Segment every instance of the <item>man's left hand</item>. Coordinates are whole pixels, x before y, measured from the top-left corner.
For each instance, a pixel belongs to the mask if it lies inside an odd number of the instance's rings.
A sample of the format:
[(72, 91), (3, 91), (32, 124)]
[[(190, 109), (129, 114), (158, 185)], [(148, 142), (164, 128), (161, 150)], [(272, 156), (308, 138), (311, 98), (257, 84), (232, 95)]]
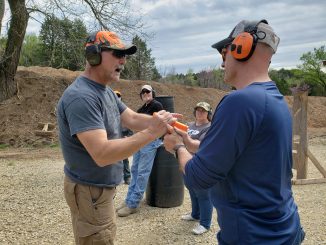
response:
[(175, 130), (171, 128), (168, 129), (169, 133), (164, 136), (164, 140), (163, 142), (166, 150), (174, 154), (174, 150), (173, 150), (176, 145), (180, 144), (184, 144), (183, 141), (183, 137), (178, 134), (177, 134)]

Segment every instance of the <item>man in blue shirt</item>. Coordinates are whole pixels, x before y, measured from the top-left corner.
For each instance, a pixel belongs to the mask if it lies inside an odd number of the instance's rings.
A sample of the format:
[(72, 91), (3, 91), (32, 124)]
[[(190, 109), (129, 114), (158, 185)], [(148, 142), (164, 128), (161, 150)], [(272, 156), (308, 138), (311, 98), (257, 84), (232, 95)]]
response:
[(269, 65), (279, 43), (279, 38), (265, 20), (255, 22), (242, 21), (236, 26), (227, 38), (213, 45), (223, 57), (222, 65), (225, 69), (224, 81), (237, 89), (223, 98), (215, 110), (211, 126), (205, 137), (202, 141), (197, 152), (192, 156), (188, 151), (182, 140), (183, 132), (177, 129), (164, 137), (164, 143), (167, 150), (177, 153), (180, 165), (185, 174), (185, 180), (189, 186), (203, 189), (212, 187), (211, 194), (212, 201), (217, 210), (220, 229), (217, 235), (218, 244), (300, 244), (304, 237), (297, 208), (293, 198), (291, 187), (292, 169), (292, 124), (291, 115), (285, 100), (268, 74)]

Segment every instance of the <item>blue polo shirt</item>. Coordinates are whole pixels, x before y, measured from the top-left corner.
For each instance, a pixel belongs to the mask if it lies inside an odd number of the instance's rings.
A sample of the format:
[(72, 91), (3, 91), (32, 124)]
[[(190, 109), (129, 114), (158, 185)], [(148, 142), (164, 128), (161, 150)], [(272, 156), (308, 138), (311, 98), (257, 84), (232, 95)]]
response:
[(224, 97), (215, 111), (211, 126), (201, 144), (198, 151), (187, 164), (185, 170), (187, 185), (197, 188), (207, 188), (212, 187), (212, 201), (218, 212), (218, 222), (221, 229), (217, 235), (218, 240), (220, 244), (292, 244), (299, 229), (300, 223), (297, 207), (294, 201), (291, 188), (292, 168), (292, 121), (289, 109), (283, 97), (279, 92), (274, 82), (267, 82), (263, 83), (254, 83), (243, 89), (235, 91)]

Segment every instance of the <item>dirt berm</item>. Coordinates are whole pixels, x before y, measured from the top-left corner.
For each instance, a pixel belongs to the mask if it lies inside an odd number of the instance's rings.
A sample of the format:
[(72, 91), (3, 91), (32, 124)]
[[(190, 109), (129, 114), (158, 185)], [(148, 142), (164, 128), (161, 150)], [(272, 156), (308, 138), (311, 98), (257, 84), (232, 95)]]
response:
[[(62, 93), (65, 89), (81, 72), (74, 72), (64, 69), (56, 69), (45, 67), (19, 67), (15, 79), (18, 85), (19, 90), (16, 96), (0, 103), (0, 144), (9, 144), (16, 147), (25, 146), (40, 146), (46, 144), (55, 144), (58, 142), (56, 130), (56, 105)], [(149, 81), (138, 81), (123, 80), (110, 84), (111, 88), (121, 91), (124, 101), (131, 109), (136, 110), (142, 103), (139, 97), (139, 90), (143, 84), (151, 84), (159, 96), (166, 95), (174, 97), (174, 106), (175, 112), (183, 113), (185, 122), (193, 120), (193, 108), (196, 103), (200, 101), (208, 101), (214, 109), (226, 92), (217, 89), (193, 87), (171, 84), (166, 84)], [(326, 97), (309, 97), (308, 112), (308, 127), (311, 134), (318, 132), (318, 134), (324, 133), (326, 128)], [(53, 136), (49, 137), (39, 136), (35, 134), (35, 130), (42, 130), (42, 123), (52, 123), (55, 127)], [(286, 98), (290, 106), (292, 105), (292, 96)]]

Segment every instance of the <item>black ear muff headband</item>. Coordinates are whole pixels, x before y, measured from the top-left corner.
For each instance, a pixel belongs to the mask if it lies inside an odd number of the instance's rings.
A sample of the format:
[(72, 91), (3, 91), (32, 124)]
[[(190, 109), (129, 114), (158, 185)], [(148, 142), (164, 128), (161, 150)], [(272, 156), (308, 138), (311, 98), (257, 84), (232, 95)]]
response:
[(101, 53), (101, 49), (100, 45), (96, 44), (95, 45), (96, 36), (98, 32), (95, 32), (88, 37), (86, 41), (87, 44), (92, 43), (94, 44), (85, 47), (85, 55), (86, 59), (91, 66), (96, 66), (101, 64), (101, 60), (102, 58)]

